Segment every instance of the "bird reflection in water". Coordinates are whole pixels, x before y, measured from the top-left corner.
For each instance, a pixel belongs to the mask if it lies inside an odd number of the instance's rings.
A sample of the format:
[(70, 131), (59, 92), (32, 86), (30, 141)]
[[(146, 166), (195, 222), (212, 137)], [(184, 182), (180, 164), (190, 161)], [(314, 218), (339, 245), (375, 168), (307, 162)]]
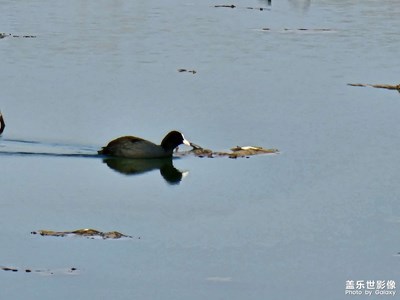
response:
[(132, 159), (111, 157), (103, 159), (103, 162), (107, 164), (108, 167), (120, 173), (127, 175), (137, 175), (149, 172), (155, 170), (159, 169), (162, 176), (167, 182), (172, 185), (181, 183), (181, 181), (188, 173), (187, 171), (183, 172), (180, 171), (173, 166), (172, 158), (152, 159)]

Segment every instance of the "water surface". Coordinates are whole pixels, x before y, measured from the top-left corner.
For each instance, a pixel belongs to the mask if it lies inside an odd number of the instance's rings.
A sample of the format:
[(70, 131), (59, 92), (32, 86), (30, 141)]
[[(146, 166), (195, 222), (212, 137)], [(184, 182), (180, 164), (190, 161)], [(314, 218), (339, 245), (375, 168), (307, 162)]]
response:
[[(0, 83), (2, 92), (0, 103), (7, 125), (0, 142), (1, 189), (0, 208), (0, 266), (59, 270), (74, 267), (80, 270), (74, 276), (58, 272), (51, 276), (19, 272), (1, 272), (0, 295), (6, 299), (93, 299), (346, 299), (345, 280), (398, 280), (400, 214), (398, 165), (400, 96), (396, 91), (351, 87), (347, 83), (375, 83), (398, 84), (399, 8), (396, 1), (274, 1), (268, 10), (250, 10), (245, 7), (267, 7), (267, 1), (243, 1), (234, 9), (212, 7), (223, 2), (147, 1), (73, 1), (58, 3), (43, 1), (3, 1), (0, 31), (18, 35), (33, 35), (37, 38), (5, 38), (0, 40)], [(128, 176), (108, 167), (95, 151), (113, 138), (127, 134), (141, 136), (156, 142), (172, 129), (181, 130), (189, 140), (213, 150), (225, 150), (237, 145), (251, 145), (280, 149), (280, 154), (241, 159), (184, 157), (172, 160), (173, 168), (189, 174), (177, 184), (169, 184), (157, 169)], [(91, 227), (103, 231), (119, 231), (136, 238), (122, 241), (40, 237), (29, 232), (42, 229), (64, 231)], [(177, 72), (181, 67), (198, 73)], [(296, 29), (331, 29), (326, 32)]]

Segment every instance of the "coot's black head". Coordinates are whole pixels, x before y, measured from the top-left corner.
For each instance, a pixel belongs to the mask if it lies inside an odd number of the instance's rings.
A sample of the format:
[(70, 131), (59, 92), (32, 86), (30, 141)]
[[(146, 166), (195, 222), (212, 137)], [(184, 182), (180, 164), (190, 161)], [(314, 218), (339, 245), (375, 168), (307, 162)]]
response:
[(171, 131), (165, 136), (161, 143), (161, 147), (166, 151), (168, 152), (172, 151), (177, 147), (182, 144), (184, 144), (190, 146), (190, 142), (185, 139), (182, 133), (181, 133), (177, 131)]

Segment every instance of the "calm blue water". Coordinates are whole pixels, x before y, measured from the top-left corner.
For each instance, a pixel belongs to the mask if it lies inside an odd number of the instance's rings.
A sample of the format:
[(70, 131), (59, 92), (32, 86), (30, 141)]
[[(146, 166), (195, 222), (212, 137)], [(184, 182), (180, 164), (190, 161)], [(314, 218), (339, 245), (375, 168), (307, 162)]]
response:
[[(350, 299), (355, 298), (384, 299), (391, 296), (345, 296), (345, 280), (395, 280), (399, 285), (400, 217), (399, 133), (400, 96), (398, 92), (380, 89), (351, 87), (346, 83), (398, 84), (400, 38), (400, 5), (392, 0), (338, 1), (274, 1), (268, 10), (250, 10), (245, 7), (267, 7), (267, 1), (242, 1), (234, 8), (214, 8), (219, 4), (232, 4), (213, 1), (74, 1), (56, 3), (44, 1), (2, 1), (0, 32), (37, 37), (0, 39), (0, 104), (7, 126), (0, 141), (0, 266), (55, 270), (55, 275), (0, 271), (0, 299)], [(147, 172), (125, 175), (111, 168), (95, 154), (97, 149), (119, 135), (137, 135), (156, 142), (172, 129), (181, 130), (189, 140), (213, 150), (226, 150), (237, 145), (253, 145), (280, 149), (280, 154), (238, 159), (185, 157), (173, 160), (173, 169), (189, 174), (178, 184), (171, 185), (160, 173), (159, 167), (147, 166)], [(135, 237), (129, 240), (95, 240), (76, 238), (45, 238), (29, 233), (41, 229), (64, 231), (91, 227), (103, 231), (119, 231)], [(74, 276), (61, 271), (73, 267), (79, 270)], [(331, 31), (298, 31), (299, 28), (327, 29)], [(176, 71), (181, 69), (196, 70), (196, 74)]]

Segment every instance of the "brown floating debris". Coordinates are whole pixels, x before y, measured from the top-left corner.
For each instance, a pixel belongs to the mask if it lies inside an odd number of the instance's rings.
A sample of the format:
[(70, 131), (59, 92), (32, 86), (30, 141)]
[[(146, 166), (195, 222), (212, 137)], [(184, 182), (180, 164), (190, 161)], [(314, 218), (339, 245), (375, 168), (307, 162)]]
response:
[(194, 70), (180, 69), (178, 69), (178, 72), (186, 72), (190, 73), (195, 74), (198, 72)]
[(332, 29), (324, 28), (302, 28), (294, 29), (286, 28), (283, 30), (288, 31), (306, 31), (319, 32), (323, 31), (321, 32), (328, 31), (333, 31)]
[(35, 38), (38, 36), (32, 35), (17, 35), (6, 33), (0, 33), (0, 39), (2, 39), (6, 37), (21, 38)]
[(237, 146), (233, 148), (231, 148), (232, 152), (232, 153), (229, 154), (229, 158), (246, 157), (253, 155), (264, 154), (271, 154), (276, 153), (279, 151), (276, 149), (266, 149), (262, 147), (256, 146), (245, 146), (243, 147)]
[(1, 267), (2, 270), (7, 271), (18, 272), (18, 269), (14, 268), (6, 267)]
[(11, 34), (4, 33), (0, 33), (0, 39), (2, 39), (6, 37), (11, 36)]
[(258, 7), (246, 7), (246, 9), (254, 10), (258, 10), (262, 11), (267, 9), (268, 8)]
[(79, 230), (69, 231), (62, 231), (40, 230), (31, 232), (31, 234), (38, 234), (42, 236), (52, 236), (56, 237), (75, 236), (81, 236), (89, 238), (115, 239), (126, 238), (132, 238), (132, 236), (125, 235), (121, 233), (116, 231), (108, 232), (103, 232), (93, 229), (77, 229)]
[[(305, 31), (312, 32), (329, 32), (334, 31), (333, 29), (325, 28), (284, 28), (280, 30), (284, 32), (301, 32)], [(274, 31), (270, 28), (266, 27), (267, 28), (261, 28), (262, 31)]]
[(363, 84), (357, 83), (353, 84), (351, 83), (346, 84), (350, 86), (363, 87), (368, 87), (380, 88), (392, 90), (398, 90), (396, 91), (400, 92), (400, 84), (396, 85), (378, 84)]
[(209, 149), (202, 148), (202, 147), (191, 142), (192, 150), (186, 152), (182, 152), (178, 153), (178, 156), (194, 155), (198, 157), (206, 157), (210, 158), (219, 157), (225, 157), (234, 158), (247, 157), (255, 155), (264, 154), (275, 154), (279, 153), (279, 149), (267, 149), (262, 147), (256, 146), (238, 146), (231, 148), (231, 152), (223, 152), (213, 151)]
[(237, 6), (233, 5), (216, 5), (213, 7), (220, 8), (218, 7), (230, 8), (234, 8)]
[(346, 85), (352, 86), (365, 87), (368, 85), (362, 84), (354, 84), (349, 83)]
[[(54, 275), (58, 274), (61, 275), (65, 274), (69, 275), (74, 274), (78, 274), (79, 270), (77, 268), (73, 267), (72, 268), (52, 269), (37, 269), (33, 272), (38, 273), (44, 275)], [(13, 267), (0, 266), (0, 269), (4, 271), (18, 272), (19, 271), (27, 273), (32, 273), (33, 271), (32, 269), (12, 268)]]
[[(241, 7), (245, 9), (255, 10), (259, 10), (261, 11), (265, 10), (269, 10), (269, 8), (261, 7)], [(233, 5), (214, 5), (214, 7), (219, 8), (241, 8), (239, 7), (238, 7), (232, 4)]]

